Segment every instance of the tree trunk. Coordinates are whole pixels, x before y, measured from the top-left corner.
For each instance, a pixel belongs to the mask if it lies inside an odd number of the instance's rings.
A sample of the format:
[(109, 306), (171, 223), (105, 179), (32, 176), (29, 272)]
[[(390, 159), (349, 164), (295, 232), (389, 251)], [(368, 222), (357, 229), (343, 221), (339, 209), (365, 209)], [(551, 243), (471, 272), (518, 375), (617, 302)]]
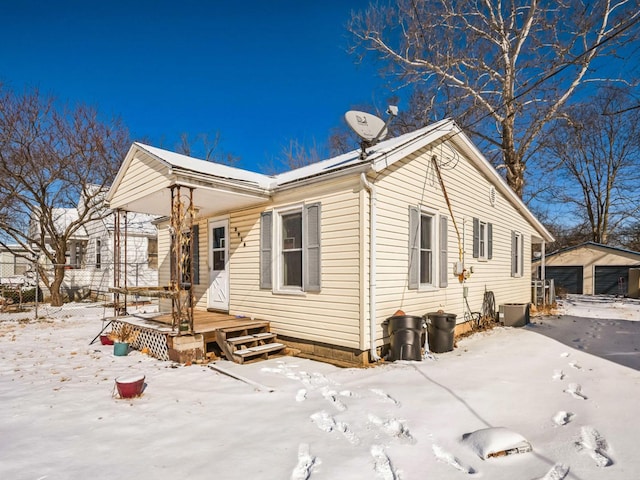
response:
[(65, 270), (63, 265), (57, 264), (54, 268), (54, 277), (50, 287), (51, 302), (51, 306), (63, 306), (63, 296), (61, 290), (61, 286), (64, 279)]
[(509, 114), (511, 109), (507, 108), (507, 117), (504, 122), (502, 128), (502, 147), (504, 160), (506, 168), (506, 179), (508, 184), (520, 199), (523, 197), (524, 183), (524, 177), (525, 165), (516, 150), (514, 139), (514, 131), (515, 129), (513, 120), (514, 116)]

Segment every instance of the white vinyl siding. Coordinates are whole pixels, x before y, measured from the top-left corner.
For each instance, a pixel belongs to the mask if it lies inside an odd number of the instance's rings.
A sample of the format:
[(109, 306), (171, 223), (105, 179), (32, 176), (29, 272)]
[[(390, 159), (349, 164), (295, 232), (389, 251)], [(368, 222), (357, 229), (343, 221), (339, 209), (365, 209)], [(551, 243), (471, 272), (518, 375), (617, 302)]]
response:
[[(377, 280), (377, 321), (381, 323), (399, 309), (410, 315), (422, 315), (439, 309), (456, 314), (458, 323), (463, 321), (466, 307), (462, 288), (467, 287), (467, 300), (472, 311), (480, 311), (485, 290), (494, 292), (496, 304), (530, 301), (530, 264), (524, 260), (522, 277), (511, 277), (511, 230), (516, 229), (523, 235), (523, 259), (530, 258), (533, 228), (500, 193), (496, 191), (494, 206), (490, 201), (490, 182), (472, 166), (461, 153), (448, 147), (443, 148), (439, 145), (431, 150), (427, 149), (398, 162), (378, 175), (376, 182), (378, 212), (377, 221), (378, 225)], [(418, 288), (411, 288), (411, 272), (401, 266), (409, 264), (409, 224), (408, 205), (427, 205), (439, 214), (440, 221), (446, 217), (447, 229), (440, 228), (441, 235), (448, 229), (447, 249), (436, 247), (440, 254), (438, 273), (442, 276), (433, 278), (441, 288), (425, 292)], [(486, 254), (488, 261), (481, 262), (473, 256), (474, 239), (473, 235), (474, 217), (487, 224)], [(442, 156), (441, 171), (454, 218), (452, 218), (431, 162), (432, 155)], [(463, 285), (453, 273), (453, 264), (464, 259), (465, 269), (474, 271)], [(383, 332), (381, 327), (378, 331), (380, 343)]]
[[(117, 208), (122, 205), (126, 205), (131, 200), (137, 197), (140, 191), (149, 190), (160, 190), (165, 187), (169, 187), (170, 183), (158, 162), (152, 161), (148, 155), (140, 151), (137, 156), (133, 158), (125, 174), (122, 178), (122, 183), (119, 185), (116, 193), (109, 203), (113, 208)], [(166, 202), (170, 202), (169, 197)]]
[[(348, 178), (277, 195), (267, 211), (260, 207), (235, 212), (230, 215), (230, 229), (239, 233), (230, 237), (230, 313), (247, 315), (270, 321), (272, 331), (280, 335), (358, 349), (361, 345), (361, 308), (360, 304), (361, 286), (360, 278), (361, 250), (360, 222), (362, 211), (360, 199), (358, 178)], [(266, 272), (273, 264), (256, 260), (261, 256), (261, 225), (272, 225), (265, 217), (272, 215), (273, 225), (278, 211), (285, 211), (289, 206), (303, 203), (307, 207), (319, 206), (317, 211), (307, 210), (306, 220), (317, 219), (316, 230), (319, 236), (315, 235), (310, 225), (304, 228), (307, 232), (306, 246), (308, 262), (310, 257), (318, 258), (320, 267), (315, 278), (303, 274), (306, 290), (296, 295), (282, 295), (263, 285), (260, 271)], [(262, 250), (263, 259), (267, 254)], [(272, 257), (277, 258), (274, 251)]]

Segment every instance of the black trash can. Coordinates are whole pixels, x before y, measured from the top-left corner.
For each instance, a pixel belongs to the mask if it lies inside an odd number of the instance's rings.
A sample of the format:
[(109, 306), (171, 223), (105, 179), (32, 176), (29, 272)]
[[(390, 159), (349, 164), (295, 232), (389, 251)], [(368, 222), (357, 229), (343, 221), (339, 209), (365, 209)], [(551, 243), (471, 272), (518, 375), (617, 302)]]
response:
[(453, 350), (454, 336), (454, 331), (456, 324), (456, 315), (442, 312), (426, 313), (429, 350), (434, 353), (441, 353), (448, 352)]
[(403, 360), (413, 360), (420, 361), (422, 358), (422, 338), (424, 330), (424, 321), (422, 317), (405, 315), (396, 315), (388, 318), (386, 322), (390, 339), (391, 350), (389, 355), (390, 361)]

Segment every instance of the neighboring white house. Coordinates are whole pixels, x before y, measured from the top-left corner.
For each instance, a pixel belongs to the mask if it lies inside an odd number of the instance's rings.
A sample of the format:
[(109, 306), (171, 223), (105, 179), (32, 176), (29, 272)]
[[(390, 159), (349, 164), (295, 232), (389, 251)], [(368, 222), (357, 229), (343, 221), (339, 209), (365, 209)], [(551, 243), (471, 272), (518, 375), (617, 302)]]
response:
[[(89, 221), (70, 239), (66, 256), (65, 276), (62, 287), (69, 298), (81, 298), (108, 293), (108, 288), (114, 285), (114, 238), (116, 216), (114, 212), (106, 209), (108, 213), (103, 219)], [(122, 252), (126, 252), (126, 263), (123, 255), (120, 260), (121, 270), (120, 284), (124, 284), (126, 271), (126, 284), (130, 286), (158, 285), (157, 229), (155, 223), (155, 216), (137, 213), (128, 213), (121, 221), (121, 232), (127, 231), (125, 247), (125, 236), (121, 233)], [(57, 208), (53, 212), (57, 227), (61, 230), (66, 228), (70, 222), (78, 219), (78, 210), (74, 208)], [(42, 255), (40, 261), (44, 261)]]
[(24, 256), (29, 254), (25, 249), (18, 245), (8, 245), (8, 248), (0, 247), (0, 279), (4, 279), (19, 276), (23, 276), (31, 270), (30, 268), (31, 262)]
[[(481, 311), (485, 291), (493, 291), (497, 303), (529, 303), (531, 294), (531, 245), (553, 241), (553, 237), (526, 207), (453, 120), (445, 120), (405, 135), (384, 141), (368, 149), (363, 159), (358, 150), (273, 177), (196, 159), (139, 143), (133, 143), (106, 198), (112, 208), (170, 216), (172, 186), (192, 194), (197, 236), (193, 256), (198, 268), (195, 284), (196, 309), (210, 309), (267, 320), (279, 339), (321, 356), (350, 357), (364, 363), (377, 357), (384, 340), (383, 322), (401, 308), (407, 315), (421, 315), (440, 310), (457, 315), (458, 324), (464, 322), (467, 311)], [(159, 225), (159, 284), (169, 284), (170, 225), (166, 222)]]

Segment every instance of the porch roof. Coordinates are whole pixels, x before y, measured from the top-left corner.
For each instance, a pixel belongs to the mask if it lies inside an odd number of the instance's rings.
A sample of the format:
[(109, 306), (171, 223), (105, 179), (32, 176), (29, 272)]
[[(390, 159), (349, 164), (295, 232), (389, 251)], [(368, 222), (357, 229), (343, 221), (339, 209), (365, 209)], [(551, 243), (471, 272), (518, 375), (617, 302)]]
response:
[(216, 163), (196, 159), (180, 154), (138, 143), (133, 143), (107, 195), (110, 208), (162, 216), (169, 216), (171, 212), (171, 187), (180, 187), (180, 195), (189, 195), (189, 189), (193, 189), (194, 205), (199, 216), (208, 216), (263, 203), (269, 200), (268, 188), (272, 180), (267, 176)]

